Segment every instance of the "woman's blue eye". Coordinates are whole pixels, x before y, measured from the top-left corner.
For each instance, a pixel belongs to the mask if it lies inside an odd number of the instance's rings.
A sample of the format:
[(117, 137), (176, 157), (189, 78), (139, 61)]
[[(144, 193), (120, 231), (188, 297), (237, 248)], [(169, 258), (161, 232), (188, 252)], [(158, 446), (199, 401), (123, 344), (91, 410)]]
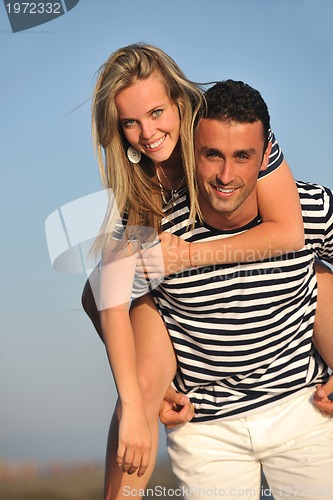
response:
[(134, 120), (125, 120), (127, 121), (123, 121), (122, 124), (125, 127), (129, 127), (135, 124), (137, 122)]
[(160, 116), (160, 115), (162, 112), (163, 111), (159, 109), (154, 111), (153, 110), (152, 115), (155, 117)]

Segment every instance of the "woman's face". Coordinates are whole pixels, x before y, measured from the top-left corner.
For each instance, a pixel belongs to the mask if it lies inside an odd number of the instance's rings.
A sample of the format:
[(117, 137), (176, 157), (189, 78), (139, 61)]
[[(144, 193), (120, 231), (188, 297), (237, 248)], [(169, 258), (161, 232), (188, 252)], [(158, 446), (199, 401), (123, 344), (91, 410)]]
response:
[(143, 153), (148, 157), (156, 164), (163, 162), (169, 159), (175, 148), (179, 139), (180, 127), (180, 120), (178, 108), (177, 106), (166, 93), (165, 84), (161, 74), (156, 71), (149, 78), (142, 80), (138, 80), (129, 87), (119, 92), (115, 98), (115, 102), (118, 112), (120, 123), (126, 138), (131, 145)]

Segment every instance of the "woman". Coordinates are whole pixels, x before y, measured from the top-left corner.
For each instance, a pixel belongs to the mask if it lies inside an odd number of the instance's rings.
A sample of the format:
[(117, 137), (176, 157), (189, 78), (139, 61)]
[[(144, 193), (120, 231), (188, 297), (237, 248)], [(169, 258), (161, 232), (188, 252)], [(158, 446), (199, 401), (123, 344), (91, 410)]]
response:
[[(125, 216), (127, 226), (150, 226), (158, 230), (163, 213), (163, 204), (172, 204), (184, 188), (188, 188), (191, 201), (191, 215), (200, 214), (196, 194), (194, 171), (193, 130), (202, 104), (202, 94), (198, 86), (189, 81), (171, 58), (158, 48), (146, 45), (133, 45), (116, 51), (101, 69), (95, 90), (93, 104), (93, 127), (102, 178), (106, 187), (111, 189), (121, 216)], [(157, 442), (157, 416), (161, 401), (176, 369), (173, 352), (167, 333), (153, 314), (153, 306), (148, 299), (133, 307), (132, 316), (135, 333), (134, 339), (126, 302), (101, 310), (102, 337), (105, 343), (120, 398), (110, 431), (107, 466), (106, 498), (121, 498), (127, 495), (121, 487), (144, 488), (154, 465)], [(168, 257), (171, 242), (173, 257), (176, 247), (178, 258), (172, 264), (172, 273), (187, 267), (255, 260), (299, 249), (304, 245), (303, 226), (298, 196), (293, 178), (276, 145), (273, 156), (278, 159), (266, 169), (269, 174), (258, 182), (258, 197), (263, 223), (239, 236), (209, 243), (209, 249), (202, 243), (189, 244), (182, 240), (169, 242), (170, 235), (161, 235), (167, 272), (171, 272)], [(108, 260), (107, 248), (118, 220), (109, 213), (102, 231), (107, 235), (98, 245), (104, 252), (104, 263)], [(156, 327), (161, 334), (147, 335), (142, 317)], [(115, 468), (116, 460), (120, 467)], [(147, 384), (149, 393), (144, 389)]]

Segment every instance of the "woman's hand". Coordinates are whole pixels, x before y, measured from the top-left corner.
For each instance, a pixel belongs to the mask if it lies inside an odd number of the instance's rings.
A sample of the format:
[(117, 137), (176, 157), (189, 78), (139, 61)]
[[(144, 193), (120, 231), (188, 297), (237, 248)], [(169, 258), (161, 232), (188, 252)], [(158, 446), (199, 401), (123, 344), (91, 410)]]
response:
[(168, 232), (164, 232), (159, 235), (159, 244), (140, 250), (140, 257), (137, 262), (136, 271), (136, 278), (147, 277), (151, 280), (161, 281), (168, 275), (177, 273), (187, 268), (191, 267), (189, 251), (190, 244), (184, 240)]
[(149, 464), (151, 447), (151, 433), (144, 413), (138, 411), (131, 408), (126, 409), (122, 408), (122, 415), (119, 427), (119, 434), (117, 456), (117, 463), (124, 473), (132, 474), (137, 471), (137, 476), (142, 476), (146, 471)]
[(159, 235), (161, 244), (164, 263), (165, 273), (166, 276), (172, 274), (180, 272), (187, 268), (191, 267), (190, 258), (190, 243), (178, 237), (173, 234), (166, 232), (164, 232)]

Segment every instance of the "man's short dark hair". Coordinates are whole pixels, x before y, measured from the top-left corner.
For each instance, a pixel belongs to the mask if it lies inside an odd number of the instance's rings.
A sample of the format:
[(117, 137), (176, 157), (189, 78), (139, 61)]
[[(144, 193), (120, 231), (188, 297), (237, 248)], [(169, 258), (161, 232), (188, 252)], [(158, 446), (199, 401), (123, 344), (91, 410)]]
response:
[(233, 121), (243, 123), (253, 123), (257, 121), (261, 121), (263, 125), (265, 150), (267, 146), (270, 126), (270, 118), (267, 106), (259, 91), (258, 91), (241, 81), (236, 81), (229, 79), (217, 83), (205, 92), (206, 107), (203, 118), (214, 119), (224, 121)]

